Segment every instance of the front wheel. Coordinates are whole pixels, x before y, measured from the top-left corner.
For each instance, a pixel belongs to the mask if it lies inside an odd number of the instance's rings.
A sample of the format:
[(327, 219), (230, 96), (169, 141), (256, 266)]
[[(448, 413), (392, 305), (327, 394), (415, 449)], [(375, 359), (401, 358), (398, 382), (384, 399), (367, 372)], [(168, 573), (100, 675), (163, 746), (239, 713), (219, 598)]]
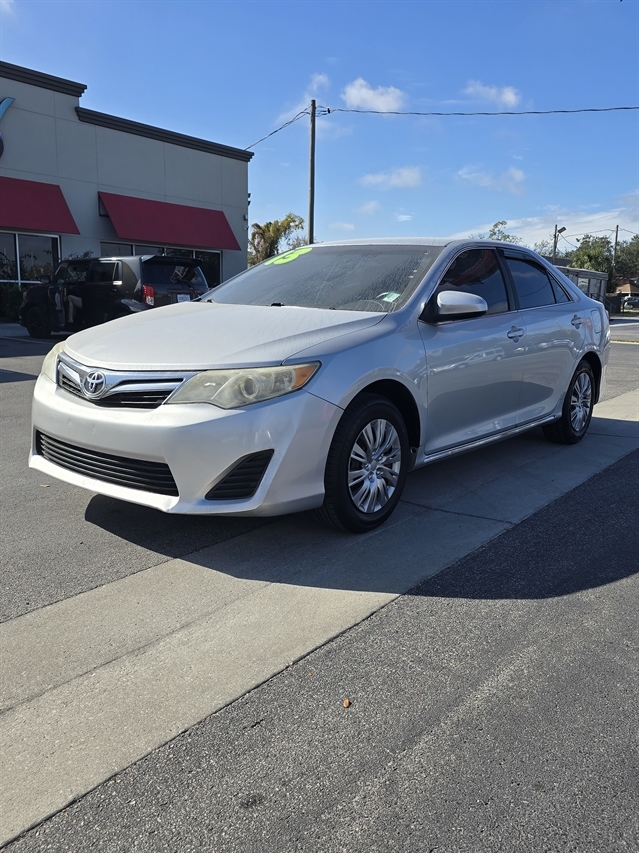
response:
[(578, 366), (569, 386), (564, 402), (560, 419), (542, 427), (546, 438), (556, 443), (575, 444), (583, 438), (587, 431), (592, 417), (595, 395), (595, 384), (593, 372), (588, 362), (584, 360)]
[(347, 408), (338, 425), (328, 455), (325, 476), (325, 501), (316, 514), (320, 520), (329, 525), (348, 532), (364, 533), (382, 524), (391, 514), (399, 501), (408, 471), (409, 455), (408, 433), (401, 413), (391, 402), (378, 395), (362, 394)]
[(31, 337), (39, 339), (45, 339), (50, 337), (51, 331), (47, 318), (43, 310), (39, 307), (35, 306), (30, 309), (27, 314), (25, 320), (26, 327), (28, 332)]

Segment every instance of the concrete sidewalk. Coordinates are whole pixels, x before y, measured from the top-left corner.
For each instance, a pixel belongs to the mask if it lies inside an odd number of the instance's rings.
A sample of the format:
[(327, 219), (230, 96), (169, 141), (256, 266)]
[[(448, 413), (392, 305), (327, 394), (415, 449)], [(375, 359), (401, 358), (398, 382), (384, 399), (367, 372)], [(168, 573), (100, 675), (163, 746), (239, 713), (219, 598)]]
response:
[(416, 471), (410, 477), (400, 506), (388, 524), (367, 536), (353, 537), (322, 530), (302, 516), (289, 517), (220, 544), (168, 562), (15, 619), (0, 626), (2, 705), (0, 736), (3, 770), (0, 786), (0, 845), (48, 817), (125, 767), (244, 694), (411, 589), (639, 447), (639, 402), (636, 390), (598, 405), (588, 436), (573, 447), (549, 444), (538, 429), (506, 442)]

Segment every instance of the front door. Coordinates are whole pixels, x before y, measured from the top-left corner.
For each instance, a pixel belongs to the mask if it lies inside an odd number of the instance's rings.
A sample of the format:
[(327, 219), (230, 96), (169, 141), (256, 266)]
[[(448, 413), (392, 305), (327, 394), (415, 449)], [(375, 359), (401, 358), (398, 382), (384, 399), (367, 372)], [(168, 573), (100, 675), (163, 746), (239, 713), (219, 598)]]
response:
[(520, 314), (512, 306), (497, 258), (492, 249), (473, 249), (461, 253), (452, 263), (439, 284), (433, 298), (442, 290), (461, 290), (482, 296), (488, 304), (488, 314), (477, 318), (444, 321), (440, 323), (418, 323), (426, 351), (427, 373), (426, 427), (427, 435), (424, 451), (429, 454), (471, 442), (503, 431), (517, 424), (520, 389), (524, 371), (525, 337)]

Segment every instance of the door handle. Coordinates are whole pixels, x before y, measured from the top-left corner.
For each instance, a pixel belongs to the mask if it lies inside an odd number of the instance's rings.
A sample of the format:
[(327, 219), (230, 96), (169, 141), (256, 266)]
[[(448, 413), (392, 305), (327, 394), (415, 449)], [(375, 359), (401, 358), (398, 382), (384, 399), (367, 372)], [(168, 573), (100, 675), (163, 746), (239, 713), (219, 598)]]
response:
[(571, 321), (571, 323), (574, 327), (578, 329), (583, 322), (583, 318), (579, 317), (576, 313)]
[(518, 328), (513, 326), (509, 332), (507, 333), (507, 337), (515, 342), (518, 342), (519, 338), (523, 336), (524, 332), (523, 328)]

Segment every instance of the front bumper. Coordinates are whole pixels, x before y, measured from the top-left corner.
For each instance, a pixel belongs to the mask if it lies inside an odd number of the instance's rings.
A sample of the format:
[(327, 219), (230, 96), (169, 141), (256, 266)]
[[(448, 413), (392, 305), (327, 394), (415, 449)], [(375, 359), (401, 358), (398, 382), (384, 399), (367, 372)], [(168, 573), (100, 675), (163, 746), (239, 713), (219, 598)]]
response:
[[(321, 506), (324, 494), (324, 471), (330, 442), (342, 412), (338, 407), (303, 390), (278, 399), (236, 410), (223, 410), (208, 404), (163, 405), (155, 409), (139, 411), (103, 408), (69, 394), (42, 374), (36, 383), (32, 409), (32, 442), (29, 465), (45, 474), (103, 495), (156, 508), (170, 513), (230, 515), (277, 515)], [(153, 493), (99, 480), (54, 464), (37, 452), (36, 432), (80, 448), (120, 457), (168, 464), (176, 484), (179, 497)], [(257, 490), (250, 498), (235, 500), (206, 500), (205, 495), (231, 471), (239, 459), (254, 453), (273, 449), (274, 453)]]

